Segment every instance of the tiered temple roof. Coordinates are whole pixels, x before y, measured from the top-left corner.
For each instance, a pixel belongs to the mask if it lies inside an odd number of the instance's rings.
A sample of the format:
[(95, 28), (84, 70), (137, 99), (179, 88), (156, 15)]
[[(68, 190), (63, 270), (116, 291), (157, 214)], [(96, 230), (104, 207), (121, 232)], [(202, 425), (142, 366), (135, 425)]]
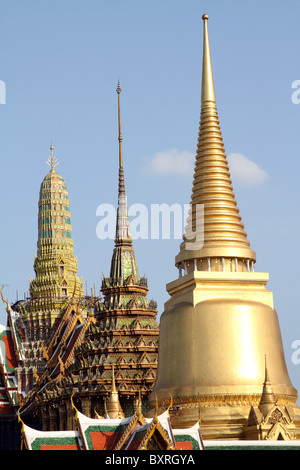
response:
[(105, 418), (93, 419), (89, 418), (76, 410), (74, 425), (74, 429), (69, 431), (64, 431), (48, 432), (36, 430), (26, 425), (22, 421), (22, 433), (23, 449), (32, 450), (152, 450), (205, 450), (200, 432), (200, 426), (198, 421), (192, 428), (179, 430), (172, 430), (169, 413), (166, 411), (160, 415), (155, 414), (154, 418), (146, 418), (138, 411), (133, 415), (127, 418), (117, 419)]
[(102, 277), (102, 287), (103, 301), (98, 301), (95, 306), (95, 322), (90, 324), (86, 334), (85, 341), (77, 349), (75, 353), (75, 366), (79, 371), (78, 389), (81, 395), (101, 394), (104, 398), (108, 396), (111, 387), (114, 367), (114, 375), (121, 402), (125, 407), (129, 397), (137, 399), (139, 394), (146, 397), (150, 392), (154, 383), (156, 375), (158, 352), (159, 326), (156, 320), (157, 311), (155, 302), (147, 299), (148, 288), (146, 278), (140, 277), (130, 231), (126, 199), (122, 146), (120, 102), (121, 88), (118, 82), (117, 92), (118, 96), (119, 138), (119, 168), (118, 205), (116, 225), (115, 245), (112, 257), (110, 272), (110, 277)]
[[(30, 291), (31, 296), (28, 302), (19, 302), (11, 307), (6, 301), (11, 327), (11, 347), (16, 359), (11, 372), (18, 392), (16, 404), (20, 406), (20, 414), (22, 418), (30, 416), (42, 420), (43, 431), (71, 430), (75, 411), (70, 408), (70, 397), (74, 395), (74, 400), (83, 413), (91, 417), (114, 410), (116, 418), (130, 416), (136, 409), (138, 398), (142, 397), (144, 407), (155, 380), (158, 358), (159, 325), (156, 319), (156, 302), (147, 300), (148, 287), (146, 278), (140, 277), (130, 232), (126, 201), (122, 148), (120, 108), (120, 87), (118, 83), (119, 139), (119, 178), (115, 246), (111, 260), (110, 277), (102, 279), (102, 297), (82, 297), (82, 281), (76, 277), (77, 263), (73, 255), (73, 242), (70, 236), (71, 230), (66, 217), (69, 207), (65, 184), (55, 170), (56, 161), (51, 144), (50, 172), (43, 181), (40, 193), (38, 255), (35, 262), (36, 279), (31, 282)], [(59, 315), (52, 316), (51, 304), (59, 306)], [(64, 294), (61, 281), (67, 281), (67, 290)]]

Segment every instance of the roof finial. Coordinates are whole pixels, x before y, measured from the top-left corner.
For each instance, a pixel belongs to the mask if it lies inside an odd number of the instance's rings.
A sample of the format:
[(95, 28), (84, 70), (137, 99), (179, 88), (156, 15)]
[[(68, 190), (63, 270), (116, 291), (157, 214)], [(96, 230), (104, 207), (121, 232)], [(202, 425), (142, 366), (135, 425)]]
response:
[(124, 413), (121, 406), (118, 393), (115, 382), (114, 369), (114, 365), (112, 365), (112, 386), (110, 394), (108, 398), (105, 402), (106, 414), (110, 419), (120, 419), (125, 417)]
[(51, 144), (50, 148), (51, 154), (48, 159), (46, 163), (50, 166), (52, 172), (56, 171), (55, 170), (55, 167), (59, 164), (56, 158), (53, 154), (53, 145), (51, 140)]
[(263, 389), (262, 394), (259, 405), (259, 408), (263, 414), (265, 416), (276, 403), (276, 399), (274, 394), (273, 391), (272, 385), (269, 377), (269, 373), (267, 365), (267, 355), (265, 355), (265, 380), (263, 384)]
[(120, 86), (120, 82), (118, 79), (118, 83), (116, 91), (117, 91), (118, 97), (118, 119), (119, 133), (118, 137), (119, 143), (119, 167), (122, 168), (123, 166), (122, 146), (122, 142), (121, 125), (121, 120), (120, 101), (120, 96), (121, 90)]
[(210, 50), (208, 32), (207, 22), (208, 18), (209, 18), (207, 14), (203, 14), (202, 18), (204, 22), (204, 29), (203, 50), (203, 54), (202, 77), (202, 88), (201, 101), (215, 101), (215, 94), (213, 78)]

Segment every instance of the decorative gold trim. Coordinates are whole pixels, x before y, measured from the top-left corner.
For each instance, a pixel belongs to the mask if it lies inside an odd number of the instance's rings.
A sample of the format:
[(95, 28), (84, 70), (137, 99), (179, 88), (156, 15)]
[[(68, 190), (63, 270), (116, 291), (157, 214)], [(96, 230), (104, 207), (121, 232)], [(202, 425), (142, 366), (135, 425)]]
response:
[[(200, 395), (187, 397), (183, 396), (172, 397), (172, 406), (176, 406), (180, 405), (184, 408), (193, 408), (206, 407), (239, 406), (258, 406), (261, 399), (261, 394), (237, 395), (223, 395)], [(295, 405), (297, 398), (286, 395), (275, 395), (276, 404)], [(157, 400), (157, 395), (156, 400), (150, 402), (151, 408), (165, 406), (168, 399)], [(168, 404), (168, 409), (171, 407)]]

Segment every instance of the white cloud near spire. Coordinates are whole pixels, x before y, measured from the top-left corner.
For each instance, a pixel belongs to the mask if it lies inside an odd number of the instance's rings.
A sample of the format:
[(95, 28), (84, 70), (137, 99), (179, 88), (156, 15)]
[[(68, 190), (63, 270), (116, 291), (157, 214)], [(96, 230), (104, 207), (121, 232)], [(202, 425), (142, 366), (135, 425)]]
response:
[(253, 161), (249, 159), (240, 153), (232, 153), (228, 155), (228, 160), (230, 172), (233, 182), (236, 182), (245, 186), (249, 186), (260, 185), (268, 180), (268, 175), (266, 171), (261, 168)]
[(157, 152), (152, 156), (146, 165), (145, 171), (154, 174), (163, 174), (168, 175), (172, 174), (189, 175), (193, 174), (195, 156), (193, 153), (186, 151), (180, 151), (175, 148), (169, 150)]
[[(144, 168), (144, 171), (151, 174), (172, 175), (183, 175), (192, 176), (195, 162), (195, 154), (186, 150), (180, 151), (175, 148), (169, 150), (157, 152), (149, 159)], [(230, 153), (228, 156), (228, 160), (230, 172), (233, 182), (247, 186), (261, 185), (268, 180), (268, 175), (266, 171), (261, 168), (253, 161), (240, 153)]]

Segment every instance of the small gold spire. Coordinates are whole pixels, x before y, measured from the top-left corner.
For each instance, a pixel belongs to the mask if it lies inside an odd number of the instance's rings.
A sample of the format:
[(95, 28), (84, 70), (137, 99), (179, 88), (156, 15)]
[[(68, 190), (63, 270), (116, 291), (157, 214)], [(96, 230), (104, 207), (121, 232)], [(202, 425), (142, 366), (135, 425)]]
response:
[(263, 385), (263, 389), (261, 399), (259, 404), (259, 408), (265, 417), (269, 411), (274, 407), (276, 403), (276, 399), (274, 395), (272, 385), (269, 377), (269, 373), (267, 365), (267, 358), (265, 354), (265, 380)]
[(105, 402), (105, 410), (110, 419), (121, 419), (125, 417), (124, 413), (121, 406), (119, 399), (119, 395), (116, 387), (114, 373), (114, 365), (112, 365), (112, 386), (110, 394), (108, 398)]
[(120, 101), (120, 94), (121, 92), (120, 83), (118, 79), (118, 83), (116, 91), (117, 91), (118, 97), (118, 123), (119, 133), (118, 137), (119, 143), (119, 167), (122, 168), (123, 166), (122, 146), (122, 142), (121, 125), (121, 120)]
[(53, 144), (51, 141), (51, 145), (50, 148), (51, 154), (48, 159), (46, 163), (50, 166), (51, 172), (54, 172), (55, 170), (55, 168), (59, 163), (56, 158), (53, 154)]

